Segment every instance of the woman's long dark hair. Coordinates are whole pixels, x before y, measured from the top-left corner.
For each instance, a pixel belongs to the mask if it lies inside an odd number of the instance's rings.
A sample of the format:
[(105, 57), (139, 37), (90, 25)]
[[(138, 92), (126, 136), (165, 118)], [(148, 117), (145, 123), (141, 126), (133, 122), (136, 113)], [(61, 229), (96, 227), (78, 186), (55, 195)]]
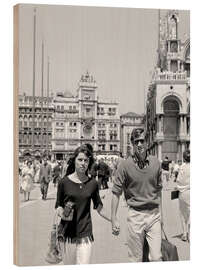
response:
[(73, 154), (73, 156), (71, 156), (68, 162), (68, 169), (67, 167), (66, 175), (69, 175), (75, 172), (75, 160), (79, 154), (79, 153), (83, 153), (88, 157), (89, 161), (88, 168), (86, 172), (86, 175), (88, 175), (88, 170), (90, 170), (92, 166), (92, 165), (94, 162), (93, 153), (90, 151), (89, 150), (86, 145), (83, 145), (77, 148), (76, 149)]
[(183, 158), (185, 162), (190, 163), (190, 150), (185, 150), (183, 154)]

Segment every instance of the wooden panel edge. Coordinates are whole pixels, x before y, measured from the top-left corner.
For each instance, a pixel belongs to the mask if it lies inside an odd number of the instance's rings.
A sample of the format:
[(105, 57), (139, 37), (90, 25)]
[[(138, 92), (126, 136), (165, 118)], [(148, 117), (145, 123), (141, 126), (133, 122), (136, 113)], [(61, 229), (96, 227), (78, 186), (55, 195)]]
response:
[(13, 114), (14, 112), (13, 119), (14, 119), (13, 126), (13, 143), (14, 147), (13, 152), (13, 162), (14, 166), (13, 171), (13, 262), (15, 265), (19, 265), (19, 180), (18, 173), (19, 175), (18, 168), (18, 136), (19, 138), (18, 129), (18, 99), (19, 77), (19, 3), (13, 7)]

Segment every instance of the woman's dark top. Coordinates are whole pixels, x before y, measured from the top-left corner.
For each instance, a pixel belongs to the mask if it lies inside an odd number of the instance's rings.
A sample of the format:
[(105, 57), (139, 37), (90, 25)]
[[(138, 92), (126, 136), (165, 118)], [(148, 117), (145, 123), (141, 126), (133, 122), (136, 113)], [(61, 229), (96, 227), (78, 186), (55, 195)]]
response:
[(65, 226), (66, 224), (66, 229), (64, 235), (65, 239), (71, 242), (73, 242), (86, 237), (93, 241), (92, 224), (90, 208), (91, 206), (91, 199), (93, 202), (93, 206), (96, 210), (100, 203), (103, 206), (99, 193), (98, 185), (95, 179), (89, 177), (86, 182), (80, 183), (76, 183), (72, 181), (66, 176), (58, 183), (57, 198), (55, 208), (60, 206), (64, 208), (66, 202), (71, 201), (75, 203), (74, 208), (73, 221), (65, 221), (61, 220), (61, 224)]

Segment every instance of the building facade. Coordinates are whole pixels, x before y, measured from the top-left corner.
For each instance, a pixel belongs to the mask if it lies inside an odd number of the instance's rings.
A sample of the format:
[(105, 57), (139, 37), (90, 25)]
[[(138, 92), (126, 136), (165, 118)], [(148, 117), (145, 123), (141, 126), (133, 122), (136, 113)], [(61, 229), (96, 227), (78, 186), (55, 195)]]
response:
[[(25, 94), (19, 96), (19, 155), (26, 156), (41, 155), (47, 152), (51, 151), (52, 127), (52, 122), (54, 109), (52, 101), (52, 97), (49, 98), (35, 97), (34, 112), (33, 111), (33, 97)], [(33, 134), (33, 122), (34, 124), (34, 137)], [(32, 139), (32, 138), (34, 138), (34, 145)]]
[(130, 139), (131, 133), (134, 128), (138, 128), (139, 127), (144, 128), (144, 115), (140, 115), (133, 112), (129, 112), (120, 116), (120, 121), (121, 125), (120, 132), (121, 152), (124, 157), (125, 157), (129, 156), (132, 152), (132, 145)]
[(190, 40), (188, 39), (181, 41), (178, 36), (179, 19), (179, 15), (177, 11), (169, 11), (166, 16), (162, 19), (160, 24), (159, 45), (159, 57), (148, 92), (146, 108), (146, 123), (147, 135), (150, 152), (156, 155), (161, 161), (166, 155), (171, 160), (177, 161), (178, 159), (182, 159), (182, 154), (185, 149), (190, 147)]
[(93, 77), (88, 72), (84, 75), (82, 75), (79, 82), (76, 96), (74, 96), (70, 93), (57, 93), (53, 100), (55, 110), (52, 125), (52, 154), (55, 159), (63, 159), (65, 155), (74, 151), (76, 147), (80, 146), (81, 144), (88, 143), (92, 144), (94, 151), (98, 154), (120, 154), (120, 120), (118, 112), (118, 103), (106, 102), (101, 102), (98, 97), (97, 84)]

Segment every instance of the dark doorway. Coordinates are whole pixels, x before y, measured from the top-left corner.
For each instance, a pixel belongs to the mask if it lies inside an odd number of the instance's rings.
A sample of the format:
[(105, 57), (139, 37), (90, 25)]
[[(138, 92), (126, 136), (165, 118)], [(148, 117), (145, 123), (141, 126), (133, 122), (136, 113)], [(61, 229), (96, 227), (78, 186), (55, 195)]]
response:
[(179, 115), (179, 105), (177, 101), (173, 98), (168, 98), (164, 103), (164, 120), (163, 127), (164, 139), (162, 151), (162, 159), (166, 156), (168, 156), (170, 160), (172, 160), (176, 161), (177, 157), (178, 147), (177, 142), (177, 138), (179, 130), (179, 119), (178, 121)]

